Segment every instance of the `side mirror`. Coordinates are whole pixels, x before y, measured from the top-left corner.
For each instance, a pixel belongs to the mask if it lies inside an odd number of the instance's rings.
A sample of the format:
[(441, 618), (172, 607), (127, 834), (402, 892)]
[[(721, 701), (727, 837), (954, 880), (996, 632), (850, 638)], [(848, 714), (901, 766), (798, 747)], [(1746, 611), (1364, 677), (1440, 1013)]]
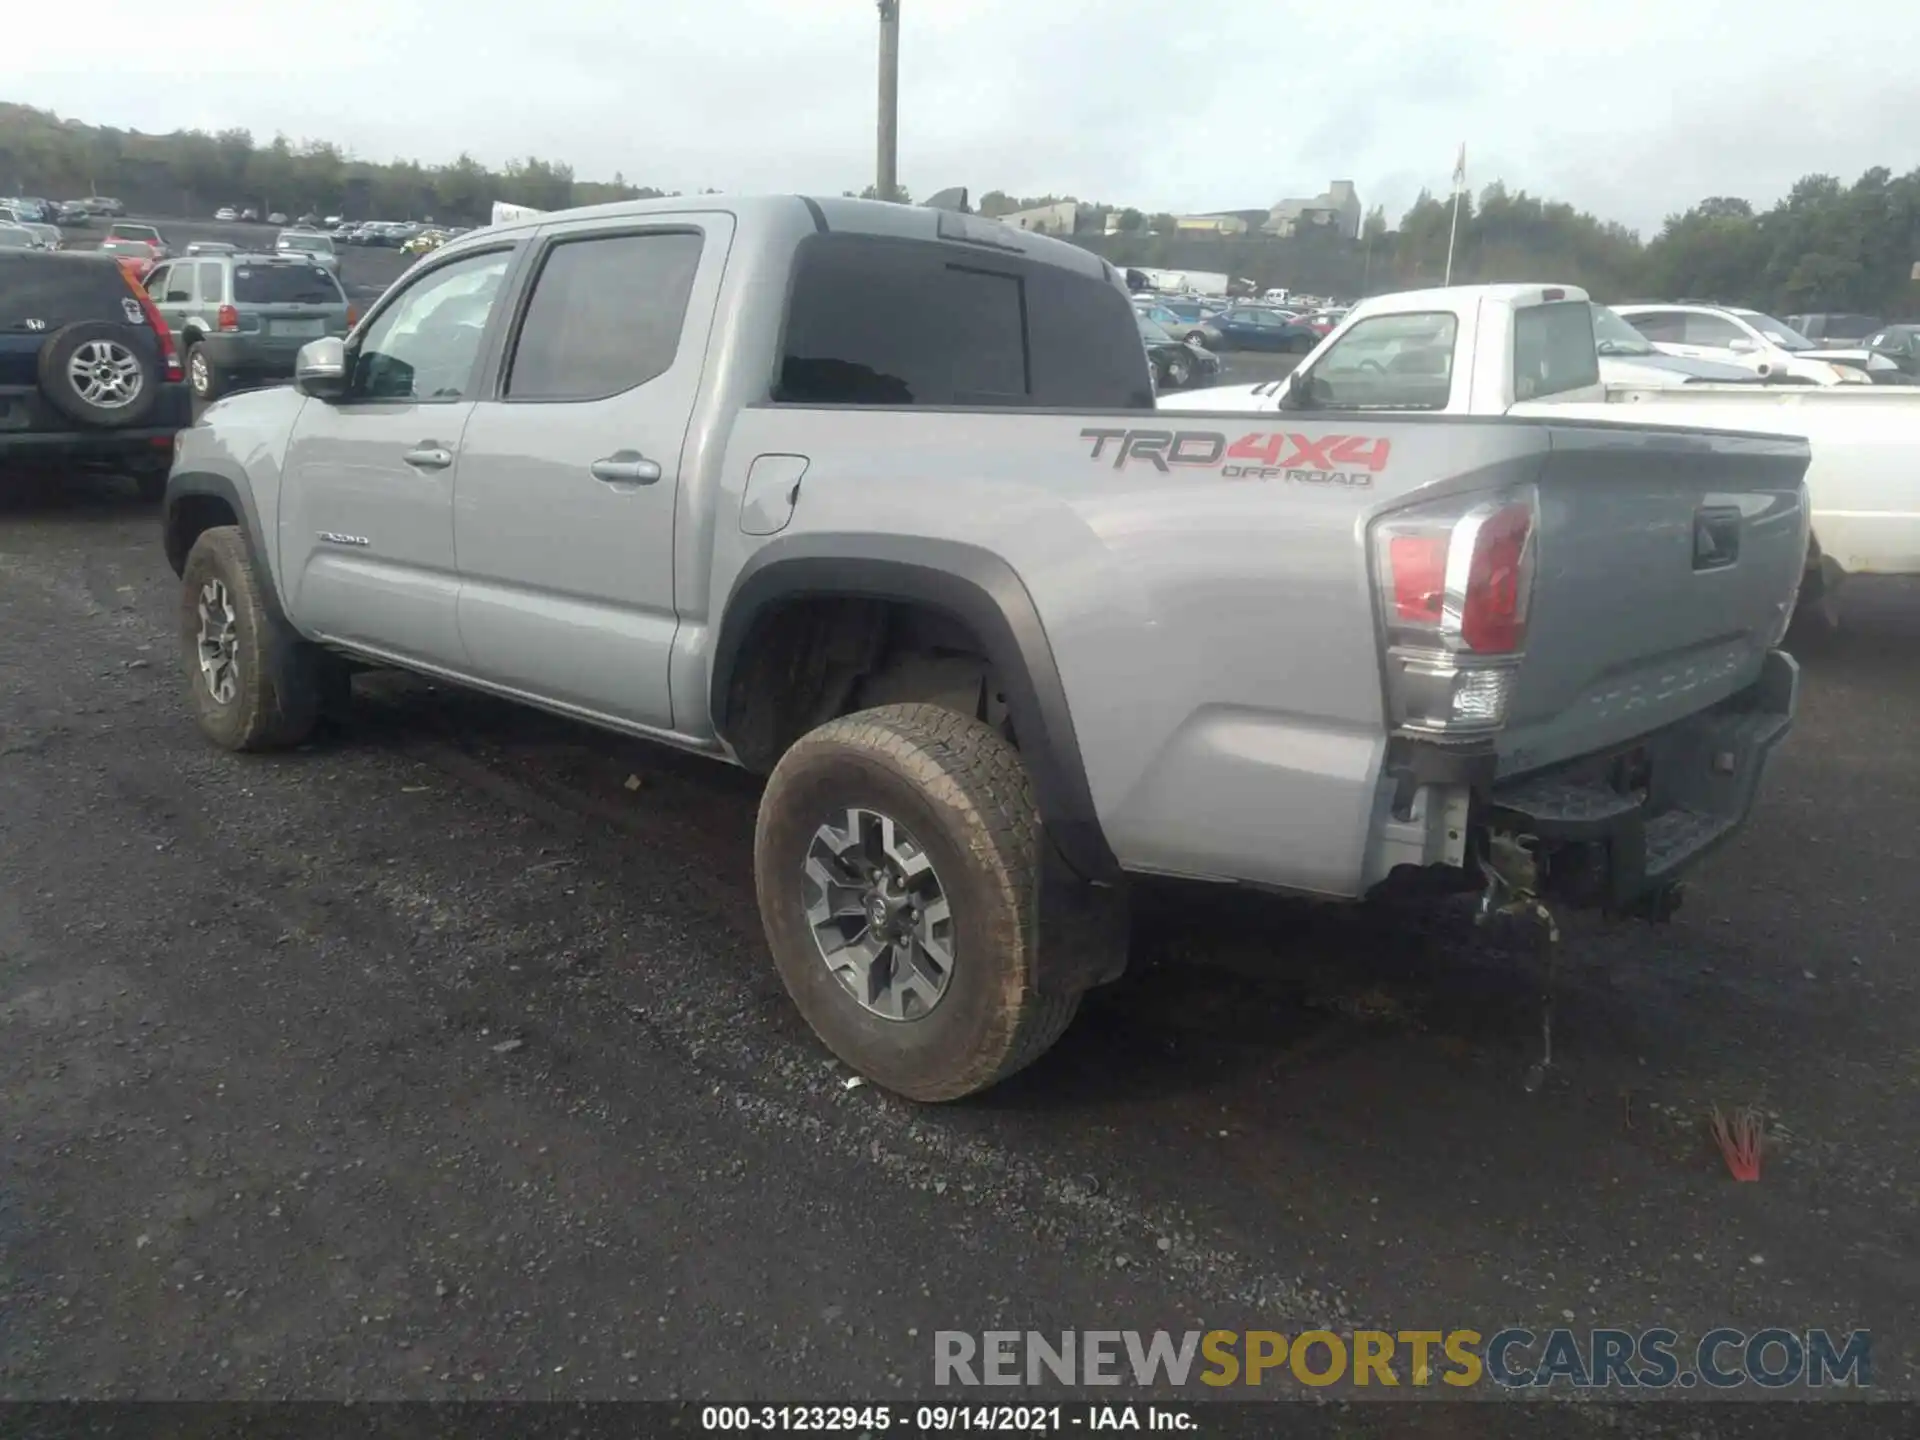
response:
[(294, 376), (294, 387), (305, 395), (324, 400), (335, 400), (347, 393), (348, 367), (344, 341), (338, 337), (324, 337), (310, 342), (301, 348), (297, 355)]
[(1316, 402), (1313, 396), (1308, 373), (1302, 369), (1297, 368), (1288, 374), (1286, 390), (1280, 401), (1280, 409), (1297, 410), (1313, 408)]

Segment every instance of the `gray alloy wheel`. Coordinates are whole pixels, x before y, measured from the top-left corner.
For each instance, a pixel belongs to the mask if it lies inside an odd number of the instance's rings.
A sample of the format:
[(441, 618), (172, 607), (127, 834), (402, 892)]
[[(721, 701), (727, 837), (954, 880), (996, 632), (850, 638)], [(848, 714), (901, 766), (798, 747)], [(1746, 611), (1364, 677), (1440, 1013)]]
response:
[(120, 410), (134, 403), (141, 395), (145, 382), (140, 363), (131, 350), (115, 340), (89, 340), (76, 348), (68, 364), (68, 377), (76, 394), (86, 403), (107, 410)]
[(1173, 388), (1183, 388), (1192, 381), (1193, 365), (1183, 357), (1175, 357), (1169, 360), (1167, 368), (1169, 385)]
[(199, 627), (198, 642), (198, 663), (203, 682), (210, 697), (221, 706), (231, 705), (239, 693), (240, 670), (237, 652), (239, 643), (238, 623), (231, 596), (222, 580), (211, 577), (201, 587), (198, 602)]
[(817, 829), (803, 863), (802, 896), (807, 922), (822, 962), (862, 1008), (888, 1021), (916, 1021), (931, 1013), (945, 995), (954, 973), (954, 928), (950, 904), (930, 856), (905, 826), (879, 811), (855, 807)]
[(195, 395), (203, 399), (207, 398), (212, 386), (211, 368), (201, 348), (196, 345), (189, 350), (188, 372), (192, 390)]

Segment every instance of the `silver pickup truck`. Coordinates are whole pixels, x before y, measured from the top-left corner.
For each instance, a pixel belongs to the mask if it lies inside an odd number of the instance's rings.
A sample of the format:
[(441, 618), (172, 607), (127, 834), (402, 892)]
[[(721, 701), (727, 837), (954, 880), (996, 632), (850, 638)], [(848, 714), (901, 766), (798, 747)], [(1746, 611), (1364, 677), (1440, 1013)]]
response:
[(991, 1084), (1039, 1056), (1069, 1023), (1083, 992), (1124, 967), (1127, 876), (1149, 874), (1357, 899), (1407, 868), (1473, 879), (1490, 846), (1528, 855), (1539, 893), (1627, 912), (1659, 901), (1687, 863), (1742, 822), (1794, 708), (1798, 670), (1779, 650), (1806, 547), (1805, 444), (1793, 439), (1538, 418), (1384, 418), (1358, 411), (1243, 418), (1158, 411), (1122, 279), (1091, 253), (969, 215), (856, 201), (699, 196), (541, 215), (464, 236), (415, 265), (346, 337), (309, 344), (291, 386), (221, 400), (180, 440), (164, 506), (165, 550), (182, 581), (181, 630), (188, 704), (211, 739), (236, 751), (300, 742), (358, 665), (402, 666), (768, 774), (755, 842), (758, 896), (772, 955), (799, 1009), (834, 1053), (877, 1082), (920, 1100), (952, 1099)]

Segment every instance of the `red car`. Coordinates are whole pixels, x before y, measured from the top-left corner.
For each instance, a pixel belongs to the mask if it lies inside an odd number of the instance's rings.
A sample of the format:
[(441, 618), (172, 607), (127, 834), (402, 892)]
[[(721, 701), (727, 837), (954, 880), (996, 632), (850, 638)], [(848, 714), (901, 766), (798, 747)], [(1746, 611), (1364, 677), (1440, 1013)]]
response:
[(1317, 335), (1323, 338), (1344, 319), (1347, 311), (1320, 311), (1296, 317), (1292, 323), (1311, 330)]

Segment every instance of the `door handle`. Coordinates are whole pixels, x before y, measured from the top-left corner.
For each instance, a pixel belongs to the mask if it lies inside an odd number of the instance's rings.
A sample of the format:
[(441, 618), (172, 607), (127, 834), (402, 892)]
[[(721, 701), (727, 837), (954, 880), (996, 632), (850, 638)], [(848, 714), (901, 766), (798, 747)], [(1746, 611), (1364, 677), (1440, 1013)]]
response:
[(634, 450), (622, 450), (591, 463), (590, 472), (597, 480), (614, 485), (646, 485), (656, 483), (663, 474), (658, 463), (645, 458)]
[(453, 455), (449, 450), (432, 444), (424, 444), (405, 453), (403, 458), (406, 463), (417, 468), (434, 470), (447, 468), (453, 464)]

